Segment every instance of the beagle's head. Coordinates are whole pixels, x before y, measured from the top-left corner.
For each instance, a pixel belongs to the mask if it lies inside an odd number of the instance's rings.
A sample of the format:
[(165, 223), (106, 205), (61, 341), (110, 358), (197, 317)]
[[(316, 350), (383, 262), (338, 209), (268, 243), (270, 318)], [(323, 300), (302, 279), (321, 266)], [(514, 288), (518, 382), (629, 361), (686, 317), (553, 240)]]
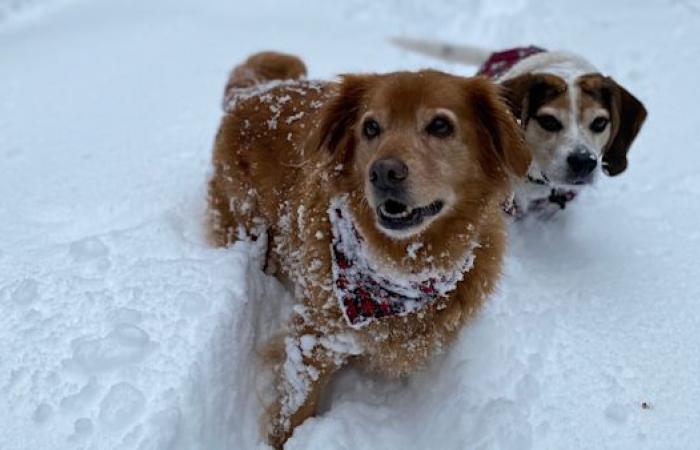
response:
[(612, 79), (597, 73), (588, 73), (566, 80), (558, 75), (547, 73), (529, 73), (503, 81), (502, 85), (513, 112), (524, 130), (525, 138), (533, 153), (533, 164), (530, 171), (530, 176), (559, 185), (584, 185), (594, 182), (599, 168), (608, 175), (615, 177), (627, 168), (627, 153), (646, 117), (646, 110), (641, 102)]

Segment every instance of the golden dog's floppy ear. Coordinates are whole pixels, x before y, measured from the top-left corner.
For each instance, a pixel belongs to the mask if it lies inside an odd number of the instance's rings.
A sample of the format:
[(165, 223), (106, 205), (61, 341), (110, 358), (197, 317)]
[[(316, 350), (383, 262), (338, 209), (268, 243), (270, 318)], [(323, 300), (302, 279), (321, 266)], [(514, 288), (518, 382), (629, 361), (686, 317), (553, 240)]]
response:
[(329, 102), (321, 113), (319, 132), (318, 149), (325, 147), (332, 155), (337, 156), (343, 161), (350, 160), (355, 144), (355, 138), (351, 130), (359, 118), (359, 113), (362, 100), (368, 88), (371, 76), (353, 75), (343, 75), (336, 95)]
[(477, 133), (482, 151), (481, 165), (487, 174), (495, 178), (503, 178), (504, 170), (518, 177), (525, 177), (531, 161), (531, 153), (524, 140), (523, 134), (503, 99), (499, 94), (499, 88), (492, 82), (484, 78), (475, 78), (467, 81), (467, 93), (468, 101), (472, 108), (477, 128)]
[(504, 81), (501, 85), (502, 87), (501, 94), (509, 106), (514, 117), (522, 122), (527, 119), (525, 112), (529, 109), (529, 92), (531, 88), (538, 79), (535, 75), (530, 74), (526, 74)]
[(647, 112), (643, 104), (629, 92), (609, 77), (605, 77), (605, 87), (609, 92), (609, 105), (611, 117), (611, 132), (610, 139), (603, 152), (603, 169), (610, 176), (614, 176), (623, 172), (627, 166), (627, 154), (631, 145), (641, 128), (647, 116)]

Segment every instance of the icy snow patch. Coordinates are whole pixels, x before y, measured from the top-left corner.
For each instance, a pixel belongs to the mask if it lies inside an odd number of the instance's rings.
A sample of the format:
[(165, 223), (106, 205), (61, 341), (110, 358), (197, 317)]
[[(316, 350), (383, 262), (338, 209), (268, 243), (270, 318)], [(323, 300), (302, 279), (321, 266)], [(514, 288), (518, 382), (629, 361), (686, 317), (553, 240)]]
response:
[[(58, 248), (30, 251), (12, 266), (0, 259), (0, 300), (6, 305), (2, 321), (0, 380), (0, 421), (5, 428), (26, 430), (21, 433), (0, 433), (1, 449), (98, 447), (103, 448), (197, 448), (203, 441), (211, 444), (210, 448), (231, 448), (244, 442), (247, 449), (257, 445), (259, 400), (270, 387), (258, 362), (256, 350), (278, 328), (284, 308), (280, 301), (288, 296), (280, 285), (259, 270), (259, 251), (250, 243), (238, 243), (230, 249), (210, 249), (206, 243), (183, 241), (178, 227), (163, 226), (174, 219), (169, 215), (158, 221), (125, 231), (117, 231), (64, 244)], [(83, 271), (96, 261), (104, 261), (99, 271)], [(199, 220), (186, 219), (192, 225)]]

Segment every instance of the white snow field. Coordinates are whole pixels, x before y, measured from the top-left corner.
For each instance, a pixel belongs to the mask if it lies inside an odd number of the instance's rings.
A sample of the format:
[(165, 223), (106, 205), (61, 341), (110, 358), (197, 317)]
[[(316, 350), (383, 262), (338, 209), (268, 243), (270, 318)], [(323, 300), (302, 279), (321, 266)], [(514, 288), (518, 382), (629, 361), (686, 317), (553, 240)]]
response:
[(454, 346), (423, 372), (403, 381), (388, 381), (347, 370), (332, 384), (322, 414), (299, 427), (286, 448), (299, 450), (366, 449), (700, 449), (700, 201), (699, 142), (700, 3), (692, 0), (552, 2), (530, 0), (334, 1), (56, 0), (0, 0), (0, 449), (264, 449), (256, 430), (261, 398), (269, 384), (255, 357), (261, 342), (275, 332), (291, 301), (277, 281), (261, 273), (257, 249), (243, 242), (229, 249), (212, 249), (204, 242), (202, 222), (211, 145), (220, 115), (220, 96), (228, 69), (255, 50), (276, 49), (301, 54), (317, 79), (349, 71), (383, 71), (431, 66), (470, 75), (475, 68), (440, 63), (390, 47), (388, 36), (429, 37), (496, 48), (532, 44), (580, 52), (626, 86), (646, 103), (651, 116), (631, 151), (629, 170), (620, 177), (603, 179), (555, 221), (514, 226), (501, 288)]

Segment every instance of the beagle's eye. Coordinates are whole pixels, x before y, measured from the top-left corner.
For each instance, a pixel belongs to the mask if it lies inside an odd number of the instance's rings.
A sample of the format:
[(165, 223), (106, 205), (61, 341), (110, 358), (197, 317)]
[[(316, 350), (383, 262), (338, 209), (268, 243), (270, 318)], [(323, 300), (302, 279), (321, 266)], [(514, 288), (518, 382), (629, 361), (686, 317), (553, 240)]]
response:
[(370, 118), (365, 120), (363, 124), (363, 134), (367, 139), (371, 139), (375, 138), (380, 135), (381, 131), (380, 126), (376, 120)]
[(544, 114), (535, 117), (535, 119), (539, 125), (541, 127), (545, 130), (551, 132), (557, 132), (563, 129), (563, 126), (560, 121), (553, 116), (548, 114)]
[(445, 138), (450, 136), (454, 132), (454, 127), (450, 120), (443, 116), (437, 116), (426, 126), (425, 131), (432, 136), (440, 138)]
[(593, 120), (589, 126), (589, 128), (592, 132), (597, 133), (602, 133), (606, 128), (609, 123), (609, 119), (606, 118), (601, 116)]

